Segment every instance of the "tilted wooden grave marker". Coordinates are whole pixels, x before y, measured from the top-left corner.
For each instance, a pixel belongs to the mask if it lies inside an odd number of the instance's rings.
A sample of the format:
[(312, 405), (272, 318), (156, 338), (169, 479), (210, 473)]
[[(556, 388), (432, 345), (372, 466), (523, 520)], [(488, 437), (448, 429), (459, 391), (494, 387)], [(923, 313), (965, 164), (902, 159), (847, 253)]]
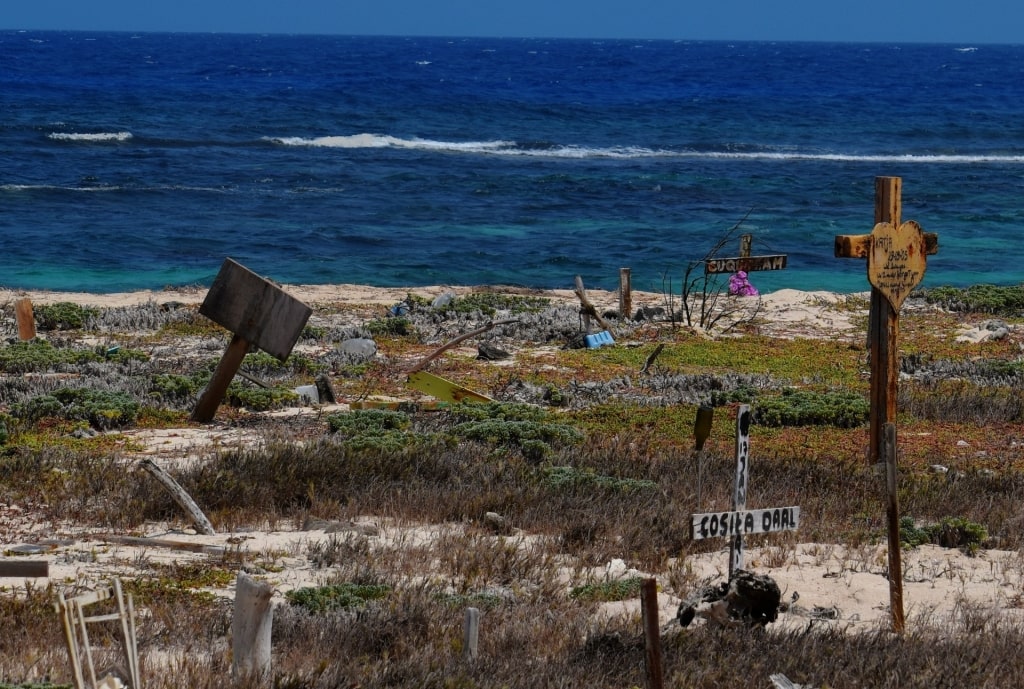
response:
[(227, 257), (198, 311), (234, 334), (207, 387), (200, 397), (191, 416), (192, 421), (204, 423), (212, 420), (229, 384), (237, 372), (245, 355), (252, 344), (284, 362), (288, 357), (312, 312), (308, 306), (286, 293), (279, 287)]
[(870, 392), (870, 420), (869, 461), (872, 465), (885, 461), (886, 475), (890, 597), (894, 632), (903, 633), (904, 625), (898, 503), (895, 487), (896, 462), (895, 439), (896, 404), (898, 389), (898, 312), (905, 299), (924, 276), (927, 255), (937, 253), (938, 239), (936, 234), (924, 232), (916, 221), (901, 222), (901, 177), (878, 177), (875, 181), (875, 227), (870, 235), (841, 235), (835, 237), (835, 256), (842, 258), (867, 258), (868, 281), (872, 284), (869, 316)]
[(749, 405), (739, 405), (737, 415), (736, 438), (736, 474), (732, 510), (727, 512), (693, 514), (691, 520), (691, 539), (696, 540), (712, 537), (731, 537), (729, 576), (730, 580), (736, 571), (743, 569), (744, 559), (743, 536), (747, 534), (766, 533), (798, 529), (800, 508), (796, 506), (749, 510), (745, 509), (748, 481), (751, 414)]
[(740, 256), (724, 258), (710, 258), (705, 261), (705, 274), (734, 273), (741, 271), (748, 272), (786, 269), (788, 256), (784, 254), (772, 255), (750, 256), (752, 235), (745, 234), (740, 236)]

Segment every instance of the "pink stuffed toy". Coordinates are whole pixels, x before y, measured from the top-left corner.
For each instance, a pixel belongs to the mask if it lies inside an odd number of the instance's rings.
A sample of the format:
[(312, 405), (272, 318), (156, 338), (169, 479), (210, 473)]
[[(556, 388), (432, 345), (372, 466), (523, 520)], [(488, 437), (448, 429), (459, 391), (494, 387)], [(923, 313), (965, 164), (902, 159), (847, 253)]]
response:
[(754, 287), (748, 280), (746, 271), (739, 271), (730, 277), (729, 282), (729, 292), (731, 295), (746, 296), (757, 296), (759, 293), (756, 287)]

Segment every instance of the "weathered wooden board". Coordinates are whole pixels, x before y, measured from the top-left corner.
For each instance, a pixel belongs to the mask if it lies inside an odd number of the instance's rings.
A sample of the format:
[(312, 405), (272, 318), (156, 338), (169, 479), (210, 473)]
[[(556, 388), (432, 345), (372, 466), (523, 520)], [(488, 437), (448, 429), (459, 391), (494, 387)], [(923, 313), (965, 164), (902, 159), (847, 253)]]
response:
[(49, 562), (45, 560), (10, 560), (4, 559), (0, 561), (0, 578), (7, 577), (48, 577), (49, 573)]
[(732, 537), (750, 534), (767, 533), (789, 530), (796, 530), (799, 526), (800, 506), (788, 507), (692, 514), (691, 535), (693, 540), (717, 537)]
[(295, 344), (312, 312), (310, 307), (285, 292), (272, 282), (256, 274), (227, 257), (200, 308), (199, 312), (243, 339), (282, 361), (286, 360)]
[(705, 262), (705, 274), (722, 273), (735, 273), (741, 271), (748, 272), (774, 270), (781, 270), (786, 268), (788, 255), (765, 255), (761, 256), (734, 257), (710, 259)]
[(876, 224), (872, 232), (871, 252), (868, 261), (868, 272), (869, 282), (885, 296), (894, 310), (899, 310), (903, 302), (910, 292), (923, 278), (926, 266), (926, 249), (924, 236), (920, 225), (914, 221), (907, 221), (896, 227), (891, 222), (881, 222)]

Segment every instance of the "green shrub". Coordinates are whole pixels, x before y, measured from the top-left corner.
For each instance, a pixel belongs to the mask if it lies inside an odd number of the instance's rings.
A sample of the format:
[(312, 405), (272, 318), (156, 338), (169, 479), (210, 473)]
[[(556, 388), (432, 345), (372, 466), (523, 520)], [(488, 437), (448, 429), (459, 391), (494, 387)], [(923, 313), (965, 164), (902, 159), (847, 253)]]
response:
[(0, 349), (0, 371), (11, 373), (23, 373), (53, 370), (64, 365), (99, 360), (103, 357), (91, 350), (56, 349), (50, 342), (38, 339), (28, 341), (12, 343)]
[(905, 516), (900, 519), (900, 540), (903, 545), (913, 548), (926, 544), (931, 543), (931, 536), (926, 528), (921, 528), (916, 526), (912, 517)]
[(551, 413), (544, 408), (515, 403), (490, 403), (486, 404), (462, 404), (451, 408), (447, 418), (454, 423), (449, 433), (457, 438), (492, 445), (517, 449), (529, 460), (539, 461), (548, 456), (555, 448), (575, 444), (582, 440), (582, 435), (574, 428), (569, 425), (553, 422)]
[(272, 409), (284, 407), (298, 399), (299, 395), (292, 390), (276, 386), (271, 388), (255, 387), (247, 387), (240, 383), (232, 383), (229, 387), (225, 397), (230, 406), (246, 408), (255, 411), (266, 411)]
[(927, 289), (920, 292), (928, 303), (936, 304), (953, 311), (966, 312), (980, 312), (1003, 316), (1017, 316), (1024, 315), (1024, 284), (1013, 286), (1001, 286), (981, 284), (963, 288), (945, 286)]
[(609, 490), (617, 492), (638, 492), (657, 488), (657, 482), (645, 479), (619, 478), (598, 474), (590, 469), (580, 469), (570, 466), (552, 466), (544, 469), (544, 483), (550, 488), (559, 490), (581, 488), (596, 488)]
[(378, 585), (346, 583), (316, 587), (305, 587), (286, 592), (285, 596), (293, 606), (300, 607), (311, 613), (321, 613), (336, 610), (357, 608), (362, 606), (369, 601), (383, 599), (391, 592), (391, 588), (385, 585)]
[(36, 320), (40, 328), (44, 330), (64, 330), (81, 329), (84, 325), (87, 318), (96, 316), (99, 312), (97, 308), (87, 307), (69, 302), (58, 302), (53, 304), (36, 306), (33, 311)]
[(624, 600), (640, 596), (642, 581), (641, 577), (630, 577), (624, 579), (583, 585), (573, 588), (570, 592), (570, 598), (584, 602), (611, 602)]
[(914, 521), (911, 517), (904, 516), (900, 521), (900, 541), (909, 548), (929, 543), (948, 548), (959, 548), (971, 554), (977, 551), (988, 538), (988, 534), (985, 526), (962, 517), (945, 517), (936, 524), (919, 527), (915, 526)]
[(412, 421), (406, 413), (398, 411), (369, 409), (334, 414), (327, 416), (328, 432), (339, 435), (346, 446), (355, 450), (369, 450), (396, 451), (409, 445), (415, 436), (408, 432)]
[(183, 400), (188, 399), (197, 394), (206, 384), (205, 376), (188, 376), (177, 374), (157, 374), (152, 380), (150, 391), (165, 400)]
[(403, 412), (384, 409), (368, 409), (328, 415), (327, 420), (329, 432), (336, 433), (349, 437), (370, 433), (377, 433), (382, 431), (407, 429), (411, 424), (409, 416)]
[(508, 311), (513, 314), (520, 313), (536, 313), (542, 311), (550, 305), (550, 300), (546, 298), (488, 292), (481, 292), (468, 294), (454, 299), (443, 307), (437, 310), (443, 313), (469, 314), (479, 312), (487, 316), (495, 316), (499, 310)]
[(414, 329), (409, 319), (402, 317), (390, 317), (383, 319), (375, 319), (368, 322), (364, 326), (367, 331), (375, 336), (406, 336), (413, 333)]
[(137, 419), (140, 405), (125, 393), (111, 391), (82, 388), (61, 388), (48, 395), (40, 395), (25, 402), (12, 405), (11, 412), (13, 416), (32, 422), (45, 418), (55, 418), (86, 421), (93, 427), (102, 430), (130, 425)]
[(741, 386), (729, 391), (717, 390), (712, 391), (710, 399), (711, 406), (717, 407), (735, 403), (746, 404), (753, 404), (757, 397), (757, 392), (755, 388), (748, 386)]
[(852, 428), (868, 423), (870, 408), (869, 402), (857, 393), (846, 391), (823, 393), (802, 390), (786, 389), (781, 396), (763, 398), (754, 403), (753, 416), (755, 423), (766, 426), (794, 426), (817, 425), (833, 426), (841, 428)]

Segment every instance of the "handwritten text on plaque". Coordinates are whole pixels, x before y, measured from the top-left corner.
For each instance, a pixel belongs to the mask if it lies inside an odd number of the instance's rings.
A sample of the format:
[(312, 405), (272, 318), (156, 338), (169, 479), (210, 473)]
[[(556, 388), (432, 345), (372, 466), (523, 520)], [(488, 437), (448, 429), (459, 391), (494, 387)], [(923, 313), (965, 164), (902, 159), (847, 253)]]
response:
[(898, 310), (913, 288), (922, 280), (926, 265), (925, 239), (920, 225), (914, 221), (903, 222), (898, 228), (887, 222), (876, 224), (871, 234), (871, 251), (868, 260), (868, 274), (870, 283), (884, 295), (894, 310)]

